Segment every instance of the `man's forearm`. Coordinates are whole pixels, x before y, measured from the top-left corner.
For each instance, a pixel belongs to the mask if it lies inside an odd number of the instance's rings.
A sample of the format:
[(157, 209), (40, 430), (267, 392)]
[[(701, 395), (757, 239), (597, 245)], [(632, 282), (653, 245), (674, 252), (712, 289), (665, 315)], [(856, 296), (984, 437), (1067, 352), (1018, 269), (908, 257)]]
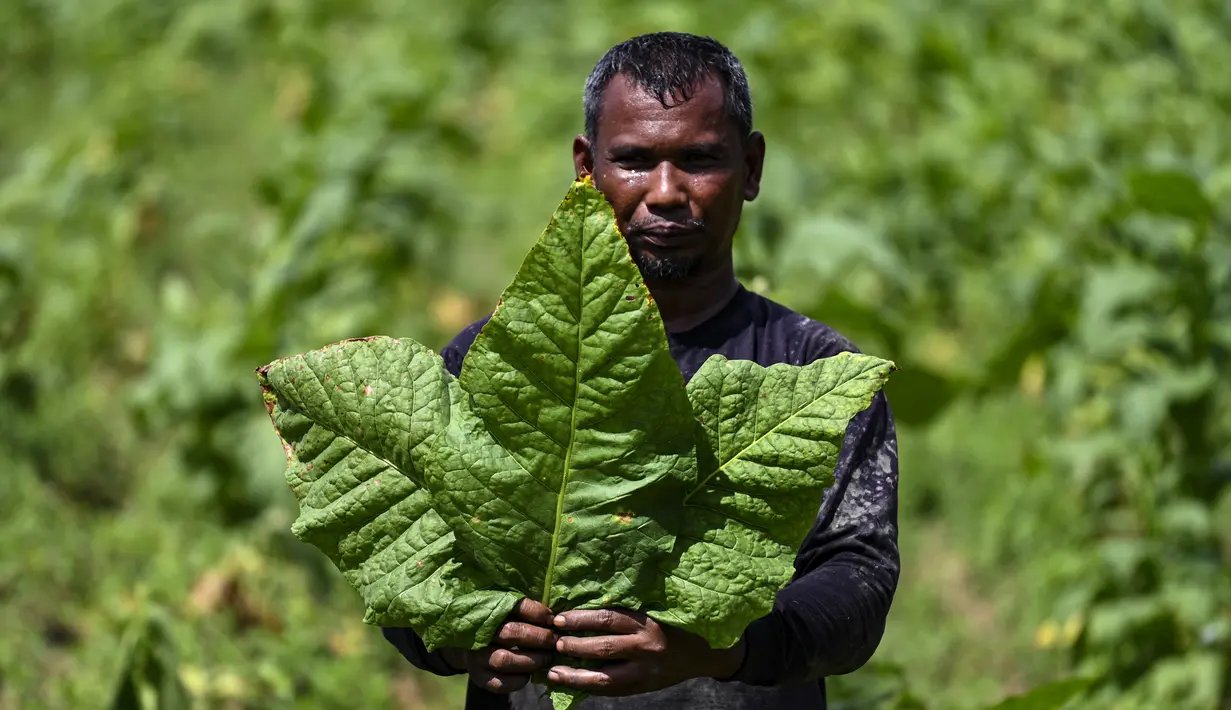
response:
[(730, 680), (746, 664), (747, 646), (747, 639), (742, 636), (733, 647), (716, 651), (714, 658), (710, 664), (712, 671), (709, 676), (718, 680)]
[(382, 634), (411, 664), (418, 668), (440, 676), (458, 675), (464, 672), (464, 659), (459, 663), (459, 654), (453, 649), (444, 649), (429, 653), (422, 642), (412, 629), (401, 627), (382, 627)]
[(880, 643), (896, 585), (895, 575), (888, 570), (877, 571), (864, 563), (853, 562), (839, 557), (794, 582), (780, 593), (771, 614), (753, 623), (746, 632), (747, 651), (743, 667), (729, 679), (755, 685), (774, 685), (812, 681), (822, 677), (853, 672), (869, 660)]
[(439, 650), (440, 657), (446, 664), (449, 668), (458, 673), (462, 673), (466, 671), (466, 651), (459, 648), (447, 647)]

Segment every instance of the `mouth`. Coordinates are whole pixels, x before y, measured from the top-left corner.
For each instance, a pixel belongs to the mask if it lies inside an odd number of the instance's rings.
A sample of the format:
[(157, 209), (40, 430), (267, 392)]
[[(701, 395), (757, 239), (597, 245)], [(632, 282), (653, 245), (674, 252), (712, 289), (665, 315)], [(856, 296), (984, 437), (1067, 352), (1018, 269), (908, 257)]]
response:
[(672, 248), (685, 246), (689, 242), (699, 236), (699, 230), (681, 227), (658, 227), (651, 229), (638, 231), (637, 235), (649, 244), (660, 247)]

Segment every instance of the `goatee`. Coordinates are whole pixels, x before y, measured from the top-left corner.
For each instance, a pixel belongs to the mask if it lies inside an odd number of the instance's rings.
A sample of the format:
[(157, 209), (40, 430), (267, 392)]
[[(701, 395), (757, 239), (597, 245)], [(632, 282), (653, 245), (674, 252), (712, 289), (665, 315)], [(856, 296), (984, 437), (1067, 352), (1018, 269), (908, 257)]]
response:
[(694, 273), (701, 261), (700, 257), (674, 258), (655, 258), (643, 252), (634, 252), (632, 256), (642, 275), (646, 280), (657, 281), (676, 281), (685, 279)]

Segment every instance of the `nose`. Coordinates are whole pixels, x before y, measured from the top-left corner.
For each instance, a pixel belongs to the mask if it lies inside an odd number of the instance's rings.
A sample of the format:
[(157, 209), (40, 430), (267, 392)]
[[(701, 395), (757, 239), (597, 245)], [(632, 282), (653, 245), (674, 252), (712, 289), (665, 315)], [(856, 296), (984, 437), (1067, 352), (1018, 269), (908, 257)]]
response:
[(649, 189), (644, 199), (647, 208), (654, 210), (669, 210), (688, 205), (688, 197), (684, 182), (684, 174), (680, 171), (669, 161), (662, 161), (652, 172)]

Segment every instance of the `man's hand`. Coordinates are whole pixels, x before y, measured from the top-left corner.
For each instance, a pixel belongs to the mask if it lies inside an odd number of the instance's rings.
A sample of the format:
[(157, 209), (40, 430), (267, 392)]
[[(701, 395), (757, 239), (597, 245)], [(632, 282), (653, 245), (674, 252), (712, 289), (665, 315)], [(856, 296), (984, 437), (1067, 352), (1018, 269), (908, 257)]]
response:
[(494, 693), (507, 694), (523, 688), (529, 682), (531, 674), (550, 665), (551, 653), (556, 636), (551, 629), (553, 615), (543, 604), (523, 598), (500, 628), (491, 645), (476, 651), (451, 648), (443, 651), (444, 658), (455, 670), (467, 672), (472, 683)]
[(609, 662), (596, 669), (585, 669), (556, 665), (548, 671), (548, 680), (597, 695), (621, 696), (655, 691), (698, 677), (726, 678), (735, 674), (743, 663), (745, 648), (743, 639), (730, 649), (714, 650), (699, 636), (661, 624), (639, 612), (615, 610), (577, 610), (555, 616), (555, 628), (563, 634), (599, 633), (595, 636), (564, 635), (555, 643), (558, 651), (571, 657)]

